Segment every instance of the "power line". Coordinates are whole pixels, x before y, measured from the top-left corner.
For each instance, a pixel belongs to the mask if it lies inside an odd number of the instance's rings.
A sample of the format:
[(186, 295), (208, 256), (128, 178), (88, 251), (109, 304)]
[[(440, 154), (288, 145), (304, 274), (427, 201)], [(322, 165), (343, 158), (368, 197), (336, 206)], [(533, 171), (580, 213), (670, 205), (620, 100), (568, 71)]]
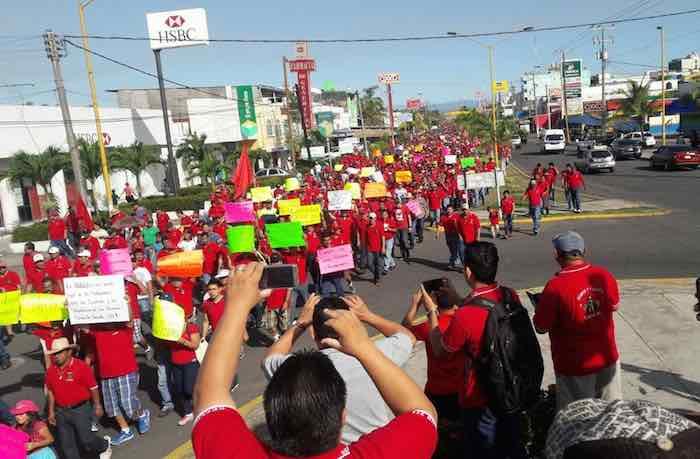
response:
[[(347, 43), (369, 43), (440, 40), (462, 38), (492, 37), (537, 32), (543, 32), (567, 30), (591, 27), (599, 25), (608, 25), (635, 22), (700, 13), (700, 8), (688, 10), (638, 17), (565, 25), (538, 27), (528, 27), (521, 29), (490, 32), (480, 32), (464, 34), (444, 35), (434, 35), (403, 37), (361, 38), (337, 39), (303, 39), (299, 38), (293, 39), (215, 39), (209, 38), (208, 42), (219, 43), (279, 44), (295, 43), (301, 41), (320, 44)], [(87, 35), (87, 38), (101, 40), (150, 41), (159, 39), (147, 37), (109, 35)], [(76, 35), (64, 34), (65, 38), (82, 39), (83, 35)]]
[(652, 65), (635, 63), (620, 61), (613, 60), (609, 60), (608, 62), (613, 64), (631, 66), (643, 67), (657, 69), (660, 67), (657, 65)]

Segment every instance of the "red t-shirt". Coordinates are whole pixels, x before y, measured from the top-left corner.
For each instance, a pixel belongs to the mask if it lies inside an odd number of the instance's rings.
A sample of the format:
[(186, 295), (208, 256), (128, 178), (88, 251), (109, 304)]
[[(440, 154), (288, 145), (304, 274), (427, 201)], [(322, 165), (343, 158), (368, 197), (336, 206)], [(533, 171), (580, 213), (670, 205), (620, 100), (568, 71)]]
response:
[(50, 259), (45, 262), (45, 268), (48, 275), (54, 282), (59, 283), (65, 278), (70, 276), (71, 264), (68, 258), (60, 255), (54, 259)]
[(296, 251), (292, 252), (285, 252), (282, 254), (283, 262), (287, 264), (295, 264), (298, 268), (298, 275), (300, 284), (305, 284), (307, 279), (307, 257), (305, 252), (301, 251)]
[(604, 268), (584, 263), (566, 267), (548, 282), (538, 303), (533, 320), (535, 327), (539, 330), (549, 330), (552, 357), (556, 373), (569, 376), (580, 376), (595, 373), (615, 363), (619, 358), (616, 342), (613, 315), (619, 302), (619, 293), (616, 279)]
[(514, 212), (515, 204), (514, 198), (512, 196), (508, 196), (501, 201), (501, 208), (502, 212), (506, 215), (510, 215)]
[(84, 265), (78, 260), (76, 260), (73, 265), (72, 272), (75, 277), (85, 277), (94, 272), (94, 268), (92, 262), (88, 261), (88, 263)]
[(116, 235), (109, 238), (105, 240), (103, 247), (105, 249), (113, 249), (128, 248), (128, 243), (125, 238), (120, 235)]
[(33, 253), (32, 255), (24, 254), (22, 258), (23, 265), (25, 273), (25, 277), (30, 271), (35, 271), (35, 265), (33, 259)]
[(220, 255), (224, 255), (225, 257), (225, 252), (222, 247), (218, 244), (210, 241), (202, 248), (204, 261), (203, 264), (203, 272), (212, 275), (216, 274), (217, 270), (217, 261)]
[(141, 319), (141, 312), (140, 307), (138, 301), (138, 295), (140, 290), (138, 286), (133, 282), (125, 281), (125, 289), (129, 300), (129, 304), (131, 311), (132, 319)]
[(99, 251), (100, 247), (99, 241), (95, 238), (91, 236), (86, 237), (88, 238), (81, 238), (79, 245), (87, 248), (90, 252), (90, 259), (95, 260), (98, 256)]
[(477, 215), (472, 212), (468, 212), (466, 216), (458, 216), (458, 223), (459, 233), (464, 242), (468, 244), (476, 241), (479, 234), (480, 229), (481, 225), (480, 221)]
[(584, 186), (584, 182), (583, 175), (579, 171), (575, 170), (569, 174), (567, 178), (568, 186), (572, 189), (578, 189)]
[(44, 279), (47, 275), (46, 269), (39, 270), (35, 268), (31, 271), (27, 271), (26, 274), (27, 283), (31, 285), (33, 292), (38, 293), (44, 293), (43, 287), (43, 283)]
[(21, 285), (20, 276), (16, 272), (8, 270), (4, 275), (0, 275), (0, 291), (6, 292), (11, 291), (19, 290)]
[(529, 202), (530, 207), (539, 207), (542, 203), (542, 191), (538, 185), (533, 187), (526, 190), (525, 194)]
[(92, 369), (83, 361), (73, 356), (70, 361), (62, 368), (53, 365), (47, 369), (45, 381), (47, 388), (51, 391), (55, 398), (56, 405), (62, 407), (73, 406), (88, 400), (91, 398), (90, 391), (98, 388)]
[[(482, 287), (474, 290), (471, 296), (465, 300), (464, 306), (456, 312), (452, 321), (442, 337), (443, 347), (450, 352), (457, 352), (466, 358), (464, 383), (463, 388), (460, 392), (460, 405), (464, 408), (478, 408), (486, 406), (488, 402), (486, 395), (478, 383), (476, 373), (471, 364), (472, 359), (480, 354), (482, 347), (482, 340), (485, 326), (488, 315), (488, 310), (479, 306), (470, 306), (470, 301), (477, 297), (497, 302), (502, 300), (502, 295), (499, 286), (495, 284), (490, 286)], [(514, 300), (519, 301), (517, 294), (512, 291)]]
[[(425, 342), (425, 346), (427, 358), (427, 380), (425, 388), (425, 393), (433, 395), (443, 395), (459, 393), (464, 384), (465, 360), (465, 356), (460, 352), (446, 354), (441, 357), (436, 357), (433, 352), (429, 336), (430, 334), (430, 325), (427, 321), (411, 327), (411, 331), (415, 335), (416, 339)], [(443, 314), (438, 315), (438, 327), (443, 334), (446, 331), (454, 316), (453, 314)]]
[(217, 223), (213, 225), (212, 230), (214, 233), (218, 234), (221, 238), (225, 240), (227, 239), (226, 234), (227, 224), (224, 222), (220, 222), (222, 223)]
[(215, 204), (212, 204), (212, 205), (209, 210), (208, 213), (209, 218), (213, 219), (217, 219), (225, 215), (225, 209), (223, 205), (218, 203)]
[(493, 225), (498, 225), (499, 223), (499, 214), (498, 210), (492, 210), (490, 211), (489, 212), (489, 220), (492, 226)]
[(375, 221), (375, 223), (368, 225), (366, 233), (367, 235), (367, 247), (370, 252), (382, 252), (382, 241), (384, 234), (384, 230), (382, 222)]
[(446, 235), (450, 235), (452, 236), (460, 234), (460, 218), (458, 214), (454, 213), (450, 215), (446, 214), (440, 217), (440, 226), (442, 226), (444, 230)]
[(315, 255), (320, 247), (321, 243), (320, 239), (317, 234), (313, 231), (312, 231), (305, 234), (306, 243), (308, 252)]
[[(168, 342), (171, 352), (171, 363), (178, 365), (185, 365), (197, 360), (195, 351), (175, 341)], [(193, 334), (199, 333), (199, 327), (193, 323), (188, 323), (185, 330), (180, 338), (190, 340)]]
[(66, 224), (62, 219), (56, 218), (50, 218), (48, 224), (48, 234), (50, 240), (65, 240), (66, 228)]
[(114, 329), (105, 329), (93, 328), (91, 331), (95, 339), (98, 375), (100, 379), (105, 379), (123, 376), (139, 370), (137, 364), (133, 348), (133, 332), (131, 328), (126, 326), (122, 326)]
[(268, 310), (277, 310), (281, 309), (284, 305), (287, 295), (287, 288), (279, 288), (277, 289), (273, 289), (271, 293), (266, 302), (266, 306)]
[(161, 234), (163, 234), (167, 232), (167, 228), (168, 224), (170, 221), (168, 214), (164, 212), (161, 212), (156, 214), (156, 219), (157, 225)]
[(427, 195), (429, 207), (430, 210), (436, 210), (441, 208), (443, 200), (446, 196), (445, 192), (441, 190), (428, 191)]
[(396, 233), (397, 229), (397, 222), (392, 216), (387, 219), (383, 220), (384, 236), (385, 240), (389, 240), (393, 239)]
[(177, 289), (173, 284), (169, 283), (164, 286), (163, 291), (171, 296), (173, 302), (183, 308), (186, 317), (189, 317), (193, 311), (193, 302), (192, 293), (193, 287), (192, 283), (186, 280), (183, 280), (181, 289)]
[(336, 222), (340, 229), (341, 245), (351, 243), (351, 239), (353, 226), (353, 220), (351, 216), (337, 216)]
[(203, 313), (205, 313), (213, 331), (216, 330), (218, 323), (223, 315), (225, 308), (225, 297), (223, 296), (219, 301), (215, 301), (208, 299), (202, 303), (201, 309)]
[[(385, 426), (377, 429), (363, 436), (356, 442), (349, 445), (340, 444), (331, 450), (313, 457), (313, 459), (423, 459), (432, 457), (437, 441), (437, 433), (435, 421), (430, 414), (417, 410), (396, 417)], [(263, 444), (247, 426), (240, 414), (232, 407), (214, 406), (201, 413), (195, 421), (192, 434), (192, 442), (196, 458), (203, 459), (284, 459), (288, 457), (276, 454)], [(236, 438), (236, 448), (223, 448), (221, 447)]]
[(408, 214), (406, 211), (402, 210), (401, 214), (395, 213), (394, 221), (397, 229), (408, 229), (409, 225), (408, 220)]

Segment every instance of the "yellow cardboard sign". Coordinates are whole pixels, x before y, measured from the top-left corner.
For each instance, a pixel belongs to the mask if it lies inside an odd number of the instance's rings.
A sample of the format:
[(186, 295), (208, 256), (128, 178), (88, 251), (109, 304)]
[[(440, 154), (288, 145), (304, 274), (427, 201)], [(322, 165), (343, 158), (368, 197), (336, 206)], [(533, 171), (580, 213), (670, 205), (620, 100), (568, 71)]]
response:
[(65, 297), (62, 295), (39, 293), (31, 293), (20, 296), (20, 310), (19, 321), (25, 324), (32, 323), (58, 321), (66, 320), (69, 316), (66, 304)]
[(268, 201), (273, 201), (273, 192), (270, 186), (266, 186), (264, 187), (259, 187), (251, 188), (250, 190), (252, 198), (252, 201), (256, 203)]
[(300, 189), (300, 185), (298, 179), (296, 178), (287, 178), (285, 181), (285, 191), (289, 192), (291, 191), (295, 191)]
[(10, 325), (18, 323), (20, 312), (20, 297), (21, 293), (18, 289), (14, 291), (0, 293), (0, 325)]
[(185, 329), (186, 323), (184, 309), (176, 304), (156, 297), (154, 302), (152, 335), (157, 338), (169, 341), (176, 341), (180, 339)]
[(385, 155), (384, 158), (384, 163), (387, 164), (393, 164), (394, 162), (394, 156), (392, 155)]
[(291, 221), (300, 223), (305, 226), (320, 224), (321, 220), (321, 206), (318, 204), (311, 205), (307, 205), (301, 206), (294, 211), (291, 215)]
[(500, 81), (494, 81), (493, 84), (493, 91), (496, 92), (508, 92), (509, 88), (509, 84), (508, 80), (502, 80)]
[(423, 143), (415, 146), (414, 151), (419, 153), (423, 151), (424, 147)]
[(372, 151), (374, 157), (377, 157), (382, 156), (382, 153), (380, 149), (376, 148)]
[(365, 186), (365, 198), (382, 198), (386, 197), (386, 187), (384, 183), (367, 183)]
[(334, 170), (337, 172), (341, 172), (343, 170), (344, 166), (341, 164), (338, 164), (334, 165)]
[(401, 183), (410, 183), (412, 180), (412, 175), (411, 171), (396, 171), (395, 174), (395, 178), (396, 182)]
[(371, 167), (363, 167), (361, 168), (360, 177), (364, 177), (363, 178), (372, 176), (375, 172), (375, 168), (373, 166)]
[(295, 210), (301, 206), (300, 198), (296, 198), (292, 199), (281, 200), (277, 201), (278, 211), (278, 215), (289, 215), (293, 214)]
[(351, 182), (353, 183), (346, 183), (344, 186), (344, 190), (349, 191), (352, 193), (352, 199), (361, 199), (361, 189), (359, 183)]

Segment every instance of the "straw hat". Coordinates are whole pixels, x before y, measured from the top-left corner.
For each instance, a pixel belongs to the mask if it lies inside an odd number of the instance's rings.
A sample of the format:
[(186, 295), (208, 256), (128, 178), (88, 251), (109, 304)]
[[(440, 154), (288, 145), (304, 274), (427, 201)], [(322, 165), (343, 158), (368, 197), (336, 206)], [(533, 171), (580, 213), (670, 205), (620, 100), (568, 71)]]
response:
[(63, 351), (69, 349), (73, 349), (77, 347), (69, 342), (68, 338), (63, 337), (55, 339), (52, 343), (51, 350), (46, 353), (52, 355)]

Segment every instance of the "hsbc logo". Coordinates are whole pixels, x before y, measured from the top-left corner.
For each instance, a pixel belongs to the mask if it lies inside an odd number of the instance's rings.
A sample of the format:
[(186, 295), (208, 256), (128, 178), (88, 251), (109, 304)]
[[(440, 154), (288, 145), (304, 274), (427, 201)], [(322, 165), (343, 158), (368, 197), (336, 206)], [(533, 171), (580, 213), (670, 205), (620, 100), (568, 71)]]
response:
[(171, 28), (178, 28), (183, 26), (185, 22), (186, 22), (184, 17), (179, 15), (172, 15), (174, 16), (169, 16), (165, 21), (165, 25)]

